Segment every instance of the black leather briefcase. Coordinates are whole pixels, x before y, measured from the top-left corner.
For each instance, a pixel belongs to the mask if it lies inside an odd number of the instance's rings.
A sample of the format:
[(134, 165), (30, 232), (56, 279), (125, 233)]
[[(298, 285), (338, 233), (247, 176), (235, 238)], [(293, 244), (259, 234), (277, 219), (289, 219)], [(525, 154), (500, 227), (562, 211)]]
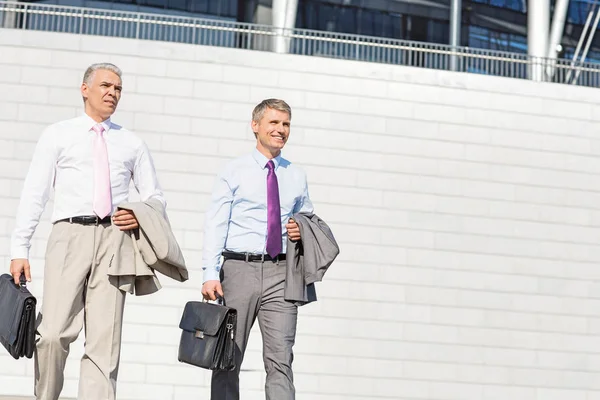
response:
[(8, 274), (4, 274), (0, 276), (0, 342), (8, 351), (13, 358), (18, 359), (22, 357), (32, 358), (35, 346), (35, 328), (36, 298), (26, 289), (25, 279), (23, 275), (21, 277), (20, 286), (15, 284), (12, 276)]
[(179, 327), (182, 331), (179, 348), (178, 361), (211, 370), (235, 370), (235, 339), (237, 324), (237, 310), (223, 305), (204, 302), (193, 301), (186, 303)]

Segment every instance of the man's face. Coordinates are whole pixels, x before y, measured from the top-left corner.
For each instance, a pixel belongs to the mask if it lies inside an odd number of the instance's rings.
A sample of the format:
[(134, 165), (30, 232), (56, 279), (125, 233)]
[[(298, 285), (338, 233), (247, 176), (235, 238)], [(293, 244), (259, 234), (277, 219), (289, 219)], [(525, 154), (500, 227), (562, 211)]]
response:
[(290, 121), (289, 114), (286, 112), (268, 108), (264, 112), (262, 119), (258, 122), (252, 121), (252, 130), (257, 133), (257, 146), (268, 151), (273, 155), (277, 155), (284, 146), (288, 139), (290, 132)]
[(115, 112), (121, 96), (122, 84), (121, 80), (118, 75), (111, 71), (107, 70), (98, 70), (92, 75), (90, 84), (83, 83), (81, 87), (82, 96), (86, 99), (86, 112), (92, 116), (99, 116), (103, 120), (107, 119)]

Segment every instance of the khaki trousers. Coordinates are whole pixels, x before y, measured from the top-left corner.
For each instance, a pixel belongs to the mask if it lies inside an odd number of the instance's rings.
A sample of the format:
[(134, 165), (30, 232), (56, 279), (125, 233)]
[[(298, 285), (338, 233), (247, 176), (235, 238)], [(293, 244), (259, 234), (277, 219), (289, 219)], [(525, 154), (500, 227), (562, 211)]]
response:
[(118, 232), (116, 227), (109, 224), (97, 225), (84, 225), (59, 222), (53, 226), (46, 250), (45, 274), (43, 300), (35, 357), (35, 394), (37, 400), (57, 400), (63, 387), (65, 365), (71, 343), (76, 340), (81, 331), (85, 326), (85, 351), (81, 361), (78, 400), (114, 400), (119, 362), (123, 312), (125, 293), (110, 284), (107, 273), (113, 252), (110, 247), (111, 236)]

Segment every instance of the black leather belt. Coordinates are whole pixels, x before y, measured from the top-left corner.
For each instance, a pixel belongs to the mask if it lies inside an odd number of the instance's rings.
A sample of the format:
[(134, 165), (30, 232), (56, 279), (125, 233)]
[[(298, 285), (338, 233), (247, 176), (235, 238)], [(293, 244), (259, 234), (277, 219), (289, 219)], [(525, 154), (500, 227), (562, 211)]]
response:
[(235, 252), (223, 251), (222, 254), (225, 259), (231, 259), (244, 261), (248, 262), (267, 261), (281, 261), (286, 260), (286, 254), (280, 254), (273, 258), (270, 255), (266, 254), (239, 253)]
[(96, 225), (103, 224), (111, 222), (111, 216), (108, 216), (101, 219), (97, 216), (77, 216), (63, 219), (56, 222), (66, 222), (79, 224), (86, 225)]

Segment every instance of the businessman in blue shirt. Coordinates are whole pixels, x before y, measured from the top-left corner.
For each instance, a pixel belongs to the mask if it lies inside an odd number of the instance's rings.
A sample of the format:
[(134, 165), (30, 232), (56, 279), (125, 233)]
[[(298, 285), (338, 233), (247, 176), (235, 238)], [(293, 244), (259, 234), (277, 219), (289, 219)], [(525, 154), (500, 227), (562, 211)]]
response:
[[(239, 372), (251, 328), (257, 317), (263, 340), (263, 359), (267, 375), (265, 387), (266, 400), (295, 400), (292, 365), (297, 319), (297, 305), (284, 300), (284, 287), (286, 271), (286, 246), (288, 237), (293, 241), (301, 240), (299, 227), (290, 217), (297, 212), (314, 212), (308, 193), (306, 173), (280, 155), (290, 135), (291, 108), (284, 100), (266, 99), (253, 109), (251, 126), (256, 137), (256, 147), (251, 154), (236, 159), (227, 164), (217, 176), (210, 205), (206, 215), (203, 254), (203, 297), (215, 301), (217, 293), (225, 298), (227, 305), (237, 310), (236, 357), (236, 371), (213, 371), (211, 387), (211, 400), (239, 400)], [(221, 267), (221, 255), (224, 261)]]

